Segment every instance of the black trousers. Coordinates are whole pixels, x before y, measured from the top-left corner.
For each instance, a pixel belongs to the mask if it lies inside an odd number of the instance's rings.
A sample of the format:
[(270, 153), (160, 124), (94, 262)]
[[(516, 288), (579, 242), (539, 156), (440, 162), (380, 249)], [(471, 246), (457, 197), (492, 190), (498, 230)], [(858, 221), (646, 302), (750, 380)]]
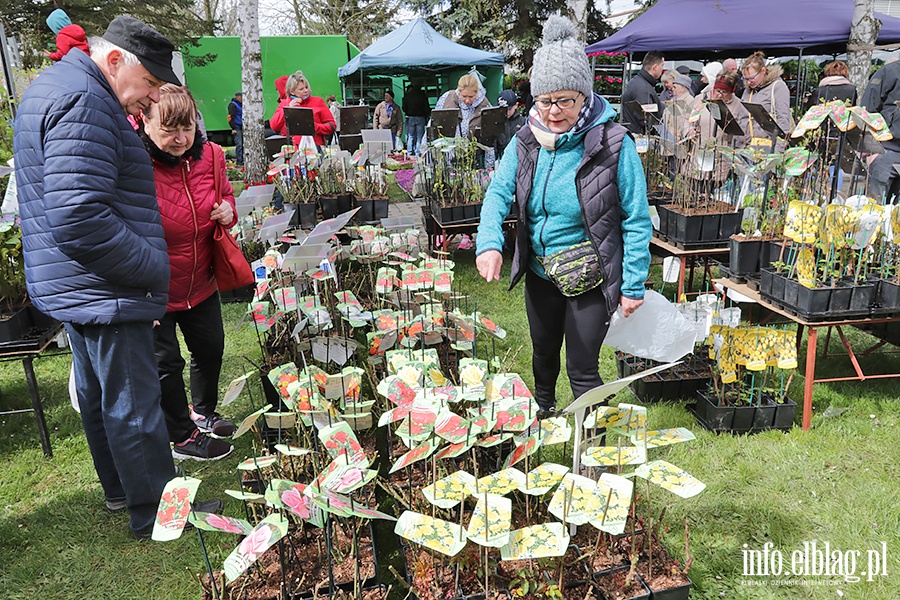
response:
[(533, 350), (532, 362), (535, 384), (534, 397), (541, 408), (551, 409), (556, 406), (556, 385), (561, 365), (560, 353), (564, 338), (566, 345), (566, 369), (575, 399), (603, 383), (598, 370), (599, 352), (607, 331), (610, 317), (604, 295), (600, 287), (575, 297), (567, 297), (561, 294), (552, 282), (544, 279), (529, 270), (525, 279), (525, 299)]
[(154, 346), (162, 395), (161, 402), (169, 435), (171, 442), (181, 442), (188, 438), (195, 427), (190, 415), (183, 376), (185, 361), (182, 356), (176, 333), (176, 325), (180, 328), (190, 354), (190, 384), (192, 401), (195, 412), (207, 416), (215, 412), (218, 402), (218, 384), (224, 349), (224, 335), (219, 294), (217, 292), (193, 308), (183, 311), (168, 312), (160, 321), (160, 325), (154, 328)]

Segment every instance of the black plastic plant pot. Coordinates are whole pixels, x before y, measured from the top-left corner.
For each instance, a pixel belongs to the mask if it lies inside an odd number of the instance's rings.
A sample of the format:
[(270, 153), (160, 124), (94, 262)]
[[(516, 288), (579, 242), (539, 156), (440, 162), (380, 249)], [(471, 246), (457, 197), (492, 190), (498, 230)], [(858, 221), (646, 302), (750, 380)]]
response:
[(849, 310), (852, 293), (852, 287), (839, 283), (832, 291), (828, 309), (831, 312), (845, 312)]
[(673, 210), (669, 209), (666, 216), (667, 224), (666, 226), (667, 230), (667, 237), (674, 237), (677, 233), (678, 213), (674, 212)]
[(776, 294), (776, 280), (777, 274), (772, 271), (767, 269), (760, 270), (760, 276), (759, 293), (765, 298), (779, 302), (783, 301), (784, 289), (783, 279), (779, 281), (778, 288), (780, 292)]
[(760, 254), (760, 269), (769, 268), (773, 262), (783, 262), (787, 255), (787, 251), (784, 246), (785, 242), (782, 240), (767, 240), (763, 242)]
[(60, 322), (58, 320), (48, 316), (41, 312), (31, 304), (26, 306), (30, 317), (32, 326), (35, 330), (42, 331), (54, 330), (59, 326)]
[(700, 240), (706, 242), (714, 242), (722, 239), (720, 235), (721, 221), (723, 215), (714, 213), (712, 214), (706, 214), (702, 215)]
[(873, 305), (875, 300), (875, 288), (874, 284), (868, 283), (863, 283), (852, 286), (852, 292), (849, 310), (856, 315), (866, 315)]
[(389, 210), (389, 200), (386, 198), (379, 198), (373, 200), (373, 212), (374, 220), (379, 221), (382, 219), (388, 218)]
[(369, 199), (357, 199), (356, 204), (359, 209), (354, 216), (354, 220), (359, 223), (368, 223), (375, 220), (374, 204), (375, 200)]
[(344, 213), (353, 209), (354, 207), (354, 193), (346, 193), (337, 195), (337, 206), (338, 214)]
[(794, 306), (798, 313), (809, 316), (818, 316), (827, 315), (829, 308), (831, 295), (833, 290), (829, 287), (824, 287), (810, 288), (800, 285), (798, 291), (797, 303)]
[(798, 281), (788, 277), (784, 277), (784, 292), (782, 304), (787, 307), (796, 308), (798, 301), (798, 297), (801, 287)]
[[(702, 215), (686, 215), (679, 213), (675, 213), (676, 226), (674, 236), (677, 241), (684, 243), (700, 242), (703, 238), (701, 238), (703, 217)], [(672, 235), (671, 230), (669, 235)]]
[(317, 208), (315, 203), (302, 203), (296, 205), (296, 209), (291, 221), (292, 226), (306, 229), (315, 227), (317, 222), (316, 209)]
[(797, 407), (797, 404), (789, 398), (785, 398), (783, 403), (777, 404), (773, 423), (774, 428), (782, 430), (788, 430), (792, 428)]
[(443, 225), (449, 224), (453, 222), (453, 211), (451, 207), (441, 207), (434, 213), (437, 218), (438, 222)]
[(464, 212), (466, 220), (479, 220), (483, 203), (474, 203), (470, 204), (464, 205)]
[(0, 342), (9, 342), (23, 339), (31, 328), (33, 324), (31, 315), (27, 304), (4, 319), (0, 319)]
[(657, 208), (657, 212), (659, 216), (660, 223), (659, 224), (659, 233), (662, 235), (667, 235), (669, 230), (669, 217), (671, 212), (666, 206), (660, 205)]
[(777, 407), (771, 399), (764, 396), (760, 405), (755, 407), (752, 427), (754, 431), (761, 431), (773, 428), (775, 415)]
[(325, 220), (333, 218), (339, 214), (339, 203), (338, 196), (319, 196), (318, 202), (322, 212), (322, 216)]
[(662, 589), (656, 589), (651, 587), (651, 600), (686, 600), (689, 598), (690, 590), (692, 586), (692, 582), (688, 578), (688, 582), (684, 584), (670, 588)]
[(705, 377), (692, 370), (689, 375), (682, 375), (680, 386), (680, 394), (679, 398), (694, 398), (699, 391), (708, 388), (710, 381), (710, 377)]
[[(593, 579), (605, 596), (609, 597), (611, 592), (621, 590), (617, 587), (618, 582), (613, 579), (620, 577), (622, 572), (626, 572), (631, 568), (629, 564), (613, 568), (600, 571), (593, 574)], [(616, 596), (622, 600), (645, 600), (651, 598), (651, 591), (649, 587), (636, 571), (634, 575), (635, 580), (639, 585), (642, 591), (630, 596)]]
[(452, 222), (459, 222), (465, 220), (465, 205), (456, 205), (451, 207), (451, 218)]
[(704, 420), (706, 426), (712, 431), (731, 431), (735, 414), (735, 407), (731, 406), (718, 406), (716, 397), (712, 397), (705, 393), (699, 391), (698, 395), (697, 410), (698, 415)]
[(900, 285), (884, 279), (878, 280), (876, 295), (876, 305), (884, 312), (891, 312), (900, 309)]
[(739, 276), (753, 274), (759, 272), (760, 251), (763, 244), (762, 240), (731, 237), (729, 240), (729, 270), (732, 275)]
[(720, 225), (718, 239), (727, 239), (731, 236), (741, 231), (742, 218), (743, 214), (743, 208), (734, 213), (724, 213), (720, 215)]
[(752, 406), (734, 406), (734, 412), (731, 431), (742, 433), (751, 431), (753, 428), (755, 411), (757, 410)]

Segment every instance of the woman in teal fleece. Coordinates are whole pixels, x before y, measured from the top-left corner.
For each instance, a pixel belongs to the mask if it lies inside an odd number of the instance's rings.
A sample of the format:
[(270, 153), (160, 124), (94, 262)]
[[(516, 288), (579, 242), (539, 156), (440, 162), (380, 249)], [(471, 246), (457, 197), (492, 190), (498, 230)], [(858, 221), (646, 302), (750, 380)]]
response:
[[(649, 243), (652, 232), (643, 169), (633, 141), (625, 129), (613, 122), (616, 113), (602, 97), (593, 93), (591, 70), (572, 22), (556, 15), (545, 23), (542, 47), (535, 52), (531, 83), (535, 103), (525, 127), (512, 139), (498, 165), (484, 202), (477, 238), (477, 268), (486, 281), (499, 280), (504, 239), (502, 224), (514, 201), (520, 208), (511, 287), (524, 275), (526, 308), (532, 340), (535, 401), (548, 412), (556, 406), (555, 388), (560, 369), (560, 351), (565, 338), (568, 374), (575, 399), (602, 383), (598, 371), (599, 353), (612, 313), (619, 307), (627, 318), (641, 306), (650, 262)], [(543, 258), (589, 240), (600, 263), (603, 281), (596, 287), (575, 296), (564, 296), (548, 278), (542, 266)]]

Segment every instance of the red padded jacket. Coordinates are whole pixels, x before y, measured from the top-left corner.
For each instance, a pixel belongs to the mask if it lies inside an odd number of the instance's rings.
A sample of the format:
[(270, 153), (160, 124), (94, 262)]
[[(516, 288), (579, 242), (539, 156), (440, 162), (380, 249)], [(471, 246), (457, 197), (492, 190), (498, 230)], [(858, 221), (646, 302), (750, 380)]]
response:
[[(169, 166), (154, 158), (153, 163), (157, 196), (170, 262), (171, 274), (167, 312), (183, 311), (193, 307), (210, 297), (217, 289), (212, 267), (213, 234), (216, 225), (209, 217), (214, 205), (220, 201), (215, 188), (212, 152), (219, 153), (221, 157), (221, 177), (224, 200), (235, 206), (234, 193), (225, 173), (224, 151), (217, 144), (206, 142), (199, 159), (183, 158), (176, 166)], [(227, 227), (232, 227), (237, 221), (236, 211), (233, 221)]]
[[(336, 128), (335, 119), (327, 105), (320, 97), (310, 96), (300, 102), (299, 106), (303, 108), (312, 108), (315, 130), (314, 141), (316, 145), (321, 146), (325, 145), (326, 141), (334, 132)], [(270, 127), (281, 135), (286, 135), (286, 126), (284, 114), (284, 107), (289, 105), (293, 100), (289, 97), (280, 102), (270, 121)], [(293, 144), (300, 144), (301, 138), (294, 135)]]
[(85, 32), (82, 27), (76, 24), (71, 24), (62, 28), (57, 35), (56, 41), (57, 51), (52, 53), (48, 53), (48, 57), (54, 61), (59, 61), (73, 48), (78, 48), (89, 55), (90, 51)]

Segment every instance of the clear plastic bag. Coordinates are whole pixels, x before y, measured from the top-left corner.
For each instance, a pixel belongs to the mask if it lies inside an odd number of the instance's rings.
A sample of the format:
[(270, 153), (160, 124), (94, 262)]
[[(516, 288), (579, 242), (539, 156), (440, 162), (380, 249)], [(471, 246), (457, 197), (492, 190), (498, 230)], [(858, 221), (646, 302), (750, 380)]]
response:
[(673, 362), (692, 352), (697, 334), (696, 326), (678, 312), (675, 306), (658, 293), (649, 289), (645, 294), (643, 305), (626, 319), (619, 308), (611, 317), (610, 324), (604, 344), (633, 355), (662, 362)]

